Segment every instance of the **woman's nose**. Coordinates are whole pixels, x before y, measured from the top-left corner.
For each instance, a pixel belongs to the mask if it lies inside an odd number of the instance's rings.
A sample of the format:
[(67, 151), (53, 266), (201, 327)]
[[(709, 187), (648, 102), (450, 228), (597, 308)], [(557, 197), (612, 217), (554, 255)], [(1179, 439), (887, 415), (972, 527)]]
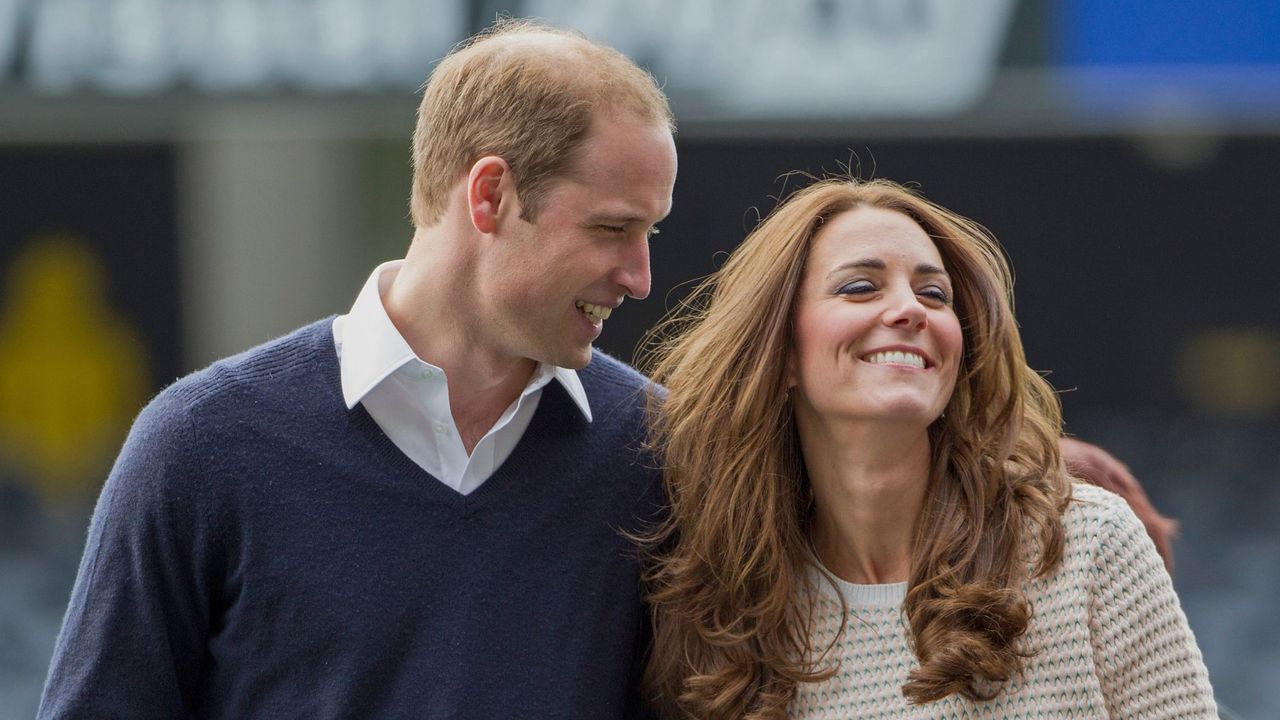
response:
[(927, 327), (927, 314), (926, 309), (914, 292), (905, 292), (892, 295), (883, 317), (884, 324), (893, 327), (905, 329), (922, 330)]

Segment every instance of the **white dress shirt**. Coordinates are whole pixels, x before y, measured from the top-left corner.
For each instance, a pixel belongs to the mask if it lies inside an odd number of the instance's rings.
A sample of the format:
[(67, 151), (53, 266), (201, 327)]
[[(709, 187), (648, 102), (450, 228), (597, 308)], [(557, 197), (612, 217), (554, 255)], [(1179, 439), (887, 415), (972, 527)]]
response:
[(441, 482), (465, 496), (476, 490), (508, 458), (532, 420), (543, 389), (553, 378), (560, 382), (589, 423), (592, 418), (587, 398), (576, 371), (540, 363), (519, 397), (503, 413), (468, 456), (451, 412), (447, 380), (443, 370), (418, 358), (388, 317), (382, 301), (403, 261), (391, 261), (378, 266), (366, 282), (348, 314), (334, 319), (333, 333), (341, 371), (342, 394), (349, 409), (361, 402), (378, 426), (403, 453)]

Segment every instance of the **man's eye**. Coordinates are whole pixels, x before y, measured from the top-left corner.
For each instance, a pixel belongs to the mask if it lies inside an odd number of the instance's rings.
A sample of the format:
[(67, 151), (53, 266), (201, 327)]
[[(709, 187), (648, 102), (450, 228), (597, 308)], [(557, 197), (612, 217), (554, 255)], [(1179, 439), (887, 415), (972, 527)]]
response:
[(844, 284), (837, 289), (836, 293), (840, 295), (845, 295), (862, 294), (874, 291), (874, 286), (870, 281), (864, 280), (859, 280)]
[(625, 226), (618, 226), (602, 224), (598, 226), (601, 230), (612, 233), (622, 233), (626, 230)]

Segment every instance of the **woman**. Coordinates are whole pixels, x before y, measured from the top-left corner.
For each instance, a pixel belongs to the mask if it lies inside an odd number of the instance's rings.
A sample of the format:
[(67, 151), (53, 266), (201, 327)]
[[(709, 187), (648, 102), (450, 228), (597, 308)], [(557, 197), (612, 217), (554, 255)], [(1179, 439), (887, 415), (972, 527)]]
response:
[(673, 337), (655, 348), (649, 367), (669, 391), (653, 416), (673, 513), (650, 540), (655, 644), (647, 679), (668, 716), (693, 718), (1008, 717), (1214, 717), (1214, 706), (1205, 668), (1158, 554), (1123, 500), (1098, 488), (1071, 485), (1059, 455), (1060, 409), (1052, 388), (1026, 364), (1012, 310), (1010, 271), (997, 244), (982, 228), (888, 181), (829, 179), (794, 194), (757, 228), (660, 333)]

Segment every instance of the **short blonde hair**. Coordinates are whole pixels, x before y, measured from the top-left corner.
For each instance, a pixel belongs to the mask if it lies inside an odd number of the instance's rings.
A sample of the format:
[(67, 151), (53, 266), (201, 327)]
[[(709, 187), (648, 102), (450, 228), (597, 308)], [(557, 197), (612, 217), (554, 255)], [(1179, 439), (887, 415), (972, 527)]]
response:
[(482, 156), (493, 155), (503, 158), (512, 168), (525, 219), (535, 217), (553, 180), (569, 171), (598, 110), (621, 111), (664, 124), (674, 133), (674, 119), (666, 98), (652, 76), (615, 49), (590, 41), (580, 34), (529, 20), (500, 19), (491, 27), (457, 45), (436, 67), (425, 85), (413, 139), (413, 188), (410, 207), (415, 226), (433, 225), (445, 211), (448, 194), (460, 175)]

